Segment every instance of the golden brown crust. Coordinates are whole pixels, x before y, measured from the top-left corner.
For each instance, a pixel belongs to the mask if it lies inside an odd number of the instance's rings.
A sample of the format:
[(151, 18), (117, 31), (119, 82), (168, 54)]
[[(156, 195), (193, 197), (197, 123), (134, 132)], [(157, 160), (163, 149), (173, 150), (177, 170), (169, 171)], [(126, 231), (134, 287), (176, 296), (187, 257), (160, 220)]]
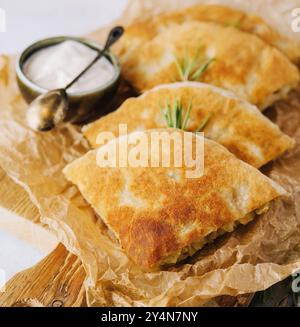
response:
[[(168, 168), (108, 168), (102, 168), (96, 165), (97, 150), (91, 151), (65, 168), (64, 172), (69, 181), (77, 185), (83, 195), (109, 227), (113, 230), (129, 257), (144, 269), (154, 268), (175, 252), (203, 239), (207, 235), (220, 229), (229, 223), (233, 223), (285, 193), (283, 189), (254, 168), (242, 162), (220, 145), (212, 141), (204, 139), (204, 175), (198, 178), (188, 179), (185, 174), (188, 169), (187, 167), (176, 168), (172, 166)], [(125, 138), (120, 137), (117, 142), (122, 148), (126, 145)], [(102, 147), (102, 151), (111, 149), (114, 143), (110, 143)], [(164, 132), (173, 133), (174, 129), (165, 129)], [(199, 136), (193, 135), (193, 145)], [(147, 131), (146, 135), (150, 138), (152, 131)], [(183, 136), (186, 132), (175, 130)]]
[(249, 102), (254, 104), (263, 109), (271, 102), (270, 97), (288, 87), (295, 87), (299, 80), (299, 73), (297, 67), (290, 62), (281, 52), (265, 43), (256, 36), (243, 32), (231, 27), (225, 27), (212, 23), (188, 22), (181, 25), (177, 25), (166, 28), (157, 36), (139, 48), (138, 52), (131, 55), (123, 64), (123, 75), (138, 91), (145, 91), (155, 86), (180, 80), (178, 69), (175, 62), (184, 58), (193, 58), (200, 48), (205, 57), (216, 58), (209, 68), (200, 78), (203, 82), (230, 90)]
[(256, 167), (260, 167), (293, 147), (294, 141), (282, 132), (279, 128), (260, 113), (258, 109), (244, 101), (240, 100), (230, 93), (207, 84), (188, 82), (162, 86), (154, 89), (137, 98), (129, 99), (116, 111), (83, 128), (85, 136), (93, 148), (97, 147), (96, 139), (99, 132), (106, 131), (112, 132), (117, 138), (119, 134), (119, 124), (127, 124), (128, 132), (167, 127), (163, 114), (161, 105), (165, 104), (167, 100), (171, 103), (176, 99), (181, 99), (185, 110), (188, 106), (188, 102), (192, 99), (192, 108), (189, 122), (187, 126), (187, 131), (195, 131), (203, 120), (209, 113), (213, 114), (204, 130), (205, 136), (223, 145), (240, 159)]
[(254, 15), (250, 15), (235, 9), (219, 5), (203, 5), (199, 4), (179, 11), (166, 13), (157, 16), (142, 20), (136, 22), (126, 28), (126, 32), (117, 48), (118, 53), (126, 58), (128, 58), (146, 42), (150, 41), (162, 31), (165, 27), (186, 22), (193, 21), (211, 22), (220, 24), (224, 26), (232, 26), (241, 30), (255, 35), (259, 37), (267, 43), (282, 51), (289, 59), (296, 62), (300, 57), (300, 45), (293, 41), (281, 35), (275, 31), (259, 17)]

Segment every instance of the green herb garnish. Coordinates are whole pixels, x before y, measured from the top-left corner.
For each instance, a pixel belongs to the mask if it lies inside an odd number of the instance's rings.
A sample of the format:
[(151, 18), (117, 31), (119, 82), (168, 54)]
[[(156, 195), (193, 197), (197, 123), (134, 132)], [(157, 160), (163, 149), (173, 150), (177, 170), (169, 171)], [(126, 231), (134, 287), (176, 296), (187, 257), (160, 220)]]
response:
[(209, 113), (208, 113), (201, 123), (197, 130), (196, 129), (196, 133), (198, 133), (203, 132), (203, 131), (210, 119), (213, 113), (211, 112)]
[[(177, 128), (182, 130), (186, 130), (186, 127), (190, 118), (190, 114), (192, 107), (192, 99), (190, 99), (187, 109), (184, 115), (183, 110), (184, 112), (183, 107), (181, 99), (174, 99), (172, 106), (167, 100), (165, 105), (162, 109), (162, 111), (166, 121), (168, 127), (173, 128)], [(208, 113), (208, 115), (203, 119), (195, 133), (202, 132), (206, 126), (212, 116), (212, 113)]]
[(195, 55), (191, 58), (187, 55), (187, 52), (184, 57), (185, 58), (178, 59), (180, 58), (175, 58), (175, 64), (179, 75), (180, 81), (194, 81), (199, 80), (201, 76), (205, 73), (211, 64), (215, 59), (216, 58), (201, 58), (201, 48), (197, 48)]

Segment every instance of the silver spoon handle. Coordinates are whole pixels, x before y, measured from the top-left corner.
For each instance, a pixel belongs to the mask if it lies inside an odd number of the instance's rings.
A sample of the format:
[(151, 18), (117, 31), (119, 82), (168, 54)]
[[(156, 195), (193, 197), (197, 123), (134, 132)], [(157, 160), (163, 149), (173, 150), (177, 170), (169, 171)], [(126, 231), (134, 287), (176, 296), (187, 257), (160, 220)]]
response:
[(123, 34), (124, 32), (124, 28), (120, 26), (118, 26), (113, 28), (110, 32), (105, 45), (104, 47), (90, 64), (77, 76), (63, 89), (65, 90), (69, 89), (75, 82), (76, 82), (93, 66), (105, 53)]

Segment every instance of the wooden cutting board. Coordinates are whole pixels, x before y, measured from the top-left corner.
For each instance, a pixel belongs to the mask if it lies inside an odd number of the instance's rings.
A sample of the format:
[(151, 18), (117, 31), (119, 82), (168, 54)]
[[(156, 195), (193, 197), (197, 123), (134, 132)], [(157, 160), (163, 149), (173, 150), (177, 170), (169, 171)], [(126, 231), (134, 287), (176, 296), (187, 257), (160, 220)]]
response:
[(35, 266), (17, 274), (8, 282), (4, 293), (0, 294), (0, 307), (21, 306), (45, 306), (56, 307), (85, 306), (85, 291), (83, 283), (86, 275), (80, 260), (74, 255), (70, 254), (61, 243), (53, 252)]
[[(0, 293), (0, 306), (79, 306), (85, 303), (83, 282), (85, 277), (85, 273), (82, 265), (79, 259), (68, 251), (61, 243), (44, 259), (33, 267), (21, 272), (17, 274), (8, 282), (4, 293)], [(39, 213), (36, 207), (32, 203), (26, 192), (9, 178), (0, 166), (0, 206), (6, 208), (23, 217), (25, 217), (33, 223), (39, 223)], [(28, 228), (28, 234), (25, 229), (20, 231), (20, 226), (15, 226), (17, 236), (27, 242), (31, 242), (31, 238), (36, 236), (32, 234), (32, 229)], [(42, 248), (47, 248), (48, 240), (43, 240), (45, 244)]]

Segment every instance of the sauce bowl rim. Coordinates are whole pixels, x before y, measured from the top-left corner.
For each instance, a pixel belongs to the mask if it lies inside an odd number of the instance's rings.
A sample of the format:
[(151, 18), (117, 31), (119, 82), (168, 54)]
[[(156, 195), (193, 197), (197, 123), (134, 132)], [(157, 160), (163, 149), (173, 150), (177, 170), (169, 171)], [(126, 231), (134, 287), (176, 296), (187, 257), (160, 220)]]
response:
[[(29, 79), (24, 72), (23, 69), (24, 64), (29, 57), (34, 53), (44, 48), (56, 45), (65, 41), (70, 40), (76, 41), (81, 43), (89, 47), (94, 50), (98, 51), (103, 49), (103, 45), (100, 44), (92, 40), (87, 39), (87, 38), (71, 36), (55, 36), (39, 40), (26, 47), (19, 56), (16, 63), (16, 73), (18, 77), (26, 86), (30, 88), (35, 92), (43, 94), (51, 90), (46, 89), (38, 85)], [(82, 97), (92, 95), (99, 92), (104, 91), (116, 83), (120, 77), (121, 72), (120, 68), (120, 64), (118, 59), (111, 51), (107, 51), (105, 55), (108, 60), (110, 61), (114, 68), (115, 72), (114, 76), (112, 79), (98, 87), (86, 91), (76, 92), (67, 92), (69, 97)]]

